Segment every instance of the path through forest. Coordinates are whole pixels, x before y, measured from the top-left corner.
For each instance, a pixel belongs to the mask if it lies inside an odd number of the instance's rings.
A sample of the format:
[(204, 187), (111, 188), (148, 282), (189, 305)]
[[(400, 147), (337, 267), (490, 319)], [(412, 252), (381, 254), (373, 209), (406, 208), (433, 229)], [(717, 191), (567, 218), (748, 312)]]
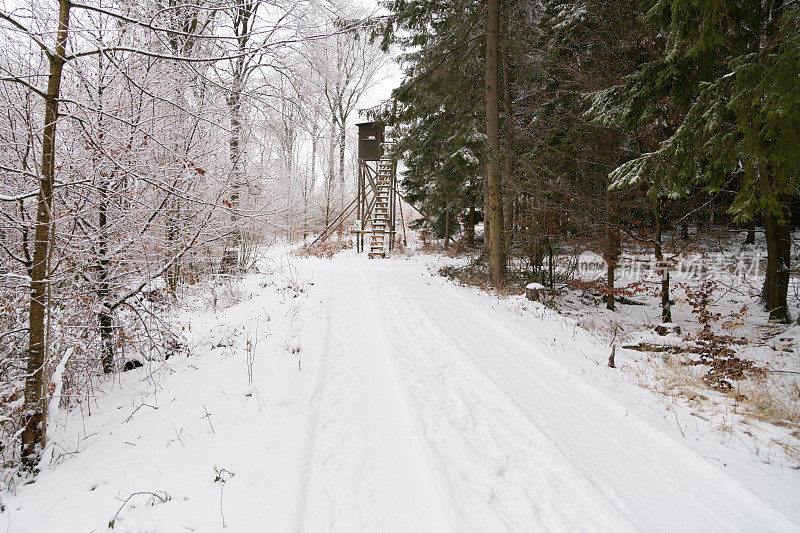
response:
[(793, 528), (781, 514), (708, 461), (654, 428), (547, 357), (486, 310), (478, 307), (444, 280), (400, 261), (336, 263), (317, 264), (326, 277), (330, 334), (325, 362), (321, 368), (307, 472), (299, 524), (310, 530), (483, 530), (589, 530), (638, 531), (785, 530)]
[(224, 305), (222, 293), (215, 296), (216, 310), (202, 303), (182, 318), (189, 345), (186, 355), (143, 367), (90, 390), (92, 394), (50, 423), (52, 442), (36, 482), (3, 499), (8, 510), (0, 516), (0, 531), (103, 531), (113, 518), (115, 530), (128, 531), (361, 531), (799, 531), (796, 501), (800, 488), (796, 471), (763, 464), (747, 452), (720, 445), (715, 431), (702, 428), (686, 410), (662, 410), (655, 395), (631, 383), (622, 369), (606, 369), (607, 350), (562, 317), (536, 306), (513, 316), (495, 298), (430, 273), (423, 258), (369, 260), (349, 252), (328, 260), (273, 255), (268, 272), (244, 278), (234, 305)]

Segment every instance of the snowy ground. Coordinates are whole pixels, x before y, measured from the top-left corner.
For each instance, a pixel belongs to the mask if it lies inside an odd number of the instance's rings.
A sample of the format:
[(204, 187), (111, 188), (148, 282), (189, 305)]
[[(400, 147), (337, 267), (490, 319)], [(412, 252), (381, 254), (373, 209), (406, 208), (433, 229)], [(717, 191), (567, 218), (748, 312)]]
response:
[[(796, 468), (800, 463), (800, 325), (770, 322), (759, 297), (765, 266), (763, 234), (757, 233), (756, 245), (743, 245), (744, 235), (722, 229), (711, 230), (686, 242), (678, 237), (671, 238), (670, 250), (681, 249), (673, 261), (671, 290), (673, 327), (680, 328), (679, 334), (657, 335), (653, 326), (661, 324), (660, 309), (661, 275), (654, 270), (652, 250), (629, 242), (617, 268), (617, 285), (629, 299), (616, 303), (616, 311), (608, 311), (600, 294), (585, 283), (595, 280), (604, 286), (606, 273), (605, 267), (578, 272), (579, 283), (560, 283), (557, 295), (548, 298), (547, 305), (574, 320), (600, 342), (608, 346), (617, 345), (617, 358), (627, 362), (626, 369), (641, 385), (660, 392), (663, 401), (673, 401), (688, 407), (697, 418), (708, 421), (733, 444), (745, 445), (765, 462), (789, 460)], [(705, 334), (697, 303), (700, 292), (707, 295), (707, 314), (709, 330), (728, 353), (715, 362), (723, 364), (728, 356), (733, 358), (731, 369), (716, 376), (698, 341)], [(789, 292), (789, 309), (793, 317), (800, 315), (800, 279), (793, 277)], [(574, 262), (574, 258), (562, 256), (559, 261), (562, 273)], [(800, 248), (793, 247), (793, 261), (800, 261)], [(737, 376), (739, 366), (752, 368)], [(640, 351), (623, 350), (624, 345)]]
[(161, 366), (145, 366), (101, 385), (97, 398), (58, 416), (50, 425), (52, 445), (37, 481), (4, 498), (7, 510), (0, 517), (0, 527), (12, 531), (101, 531), (110, 525), (122, 531), (282, 531), (800, 531), (800, 473), (778, 455), (766, 460), (743, 438), (718, 431), (715, 421), (700, 418), (681, 402), (669, 402), (637, 384), (625, 367), (633, 364), (633, 354), (620, 355), (620, 369), (607, 368), (608, 348), (574, 322), (523, 298), (499, 298), (472, 288), (460, 287), (431, 272), (431, 257), (418, 256), (372, 261), (348, 251), (329, 259), (299, 258), (276, 249), (266, 264), (268, 272), (251, 276), (214, 294), (215, 310), (207, 293), (183, 318), (188, 353), (170, 358)]

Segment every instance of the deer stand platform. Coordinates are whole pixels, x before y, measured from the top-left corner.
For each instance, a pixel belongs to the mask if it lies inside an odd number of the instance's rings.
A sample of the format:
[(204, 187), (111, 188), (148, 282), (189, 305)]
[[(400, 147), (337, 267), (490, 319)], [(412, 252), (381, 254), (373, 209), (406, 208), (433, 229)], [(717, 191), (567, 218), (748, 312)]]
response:
[(396, 163), (389, 157), (384, 157), (384, 127), (373, 123), (357, 123), (359, 132), (358, 155), (357, 196), (334, 220), (310, 246), (324, 241), (355, 212), (356, 218), (352, 232), (355, 236), (357, 253), (367, 250), (369, 257), (385, 257), (387, 252), (393, 249), (396, 233), (396, 225), (398, 202)]

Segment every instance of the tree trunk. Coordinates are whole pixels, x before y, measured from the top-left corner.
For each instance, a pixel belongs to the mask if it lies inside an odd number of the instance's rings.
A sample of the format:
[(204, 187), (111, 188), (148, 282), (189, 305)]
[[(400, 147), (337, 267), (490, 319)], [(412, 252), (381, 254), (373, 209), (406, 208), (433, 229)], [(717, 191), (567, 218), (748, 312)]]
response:
[(706, 226), (706, 222), (703, 217), (704, 217), (704, 213), (700, 209), (695, 216), (696, 232), (698, 236), (702, 233)]
[[(512, 80), (507, 46), (500, 46), (503, 86), (503, 97), (505, 120), (505, 127), (506, 141), (503, 156), (503, 166), (501, 182), (507, 190), (512, 182), (514, 150), (514, 135), (516, 128), (514, 122), (512, 91)], [(503, 264), (506, 265), (510, 256), (514, 238), (514, 222), (515, 200), (508, 198), (505, 204), (505, 234)], [(504, 33), (502, 20), (498, 26), (500, 33)]]
[(325, 223), (325, 228), (330, 224), (331, 208), (331, 203), (333, 188), (335, 181), (335, 158), (336, 140), (337, 124), (334, 116), (332, 114), (331, 119), (331, 130), (329, 139), (327, 169), (326, 192), (326, 200)]
[[(284, 116), (285, 156), (286, 178), (291, 188), (294, 181), (294, 153), (295, 129), (293, 116)], [(293, 243), (296, 217), (292, 208), (293, 199), (293, 195), (287, 191), (286, 198), (287, 205), (286, 210), (287, 219), (286, 223), (287, 235), (287, 241)]]
[[(243, 82), (236, 76), (233, 83), (233, 88), (227, 99), (230, 117), (231, 130), (229, 136), (229, 155), (231, 167), (231, 222), (234, 227), (234, 234), (223, 251), (220, 267), (223, 272), (235, 270), (239, 263), (239, 249), (242, 243), (240, 232), (235, 227), (238, 221), (237, 211), (240, 207), (240, 195), (244, 180), (242, 166), (242, 139), (241, 94)], [(168, 240), (177, 239), (179, 231), (178, 224), (178, 218), (180, 214), (180, 201), (176, 198), (174, 202), (171, 219), (168, 223)], [(179, 274), (180, 265), (177, 261), (174, 268), (167, 272), (167, 280), (172, 292), (176, 291)]]
[(662, 249), (662, 218), (660, 210), (658, 198), (653, 199), (653, 212), (655, 221), (654, 250), (657, 263), (657, 268), (660, 272), (662, 276), (661, 287), (661, 312), (662, 322), (667, 323), (672, 322), (670, 298), (670, 281), (668, 264), (664, 260)]
[(304, 242), (306, 241), (309, 231), (309, 205), (310, 197), (313, 191), (313, 187), (316, 180), (316, 158), (318, 139), (316, 135), (316, 131), (312, 132), (311, 147), (311, 175), (310, 180), (306, 176), (306, 188), (304, 198), (304, 215), (303, 238)]
[(767, 248), (767, 266), (764, 285), (762, 291), (762, 295), (766, 308), (770, 314), (770, 319), (786, 322), (790, 320), (787, 304), (787, 296), (790, 274), (790, 258), (791, 236), (790, 226), (786, 218), (770, 213), (764, 213), (764, 223)]
[(29, 345), (24, 394), (23, 428), (21, 443), (21, 459), (26, 466), (32, 467), (37, 463), (46, 439), (44, 428), (44, 403), (46, 399), (46, 385), (43, 380), (44, 366), (46, 362), (45, 343), (46, 288), (49, 283), (48, 260), (50, 253), (50, 237), (52, 218), (56, 136), (58, 113), (58, 101), (69, 25), (70, 5), (69, 0), (60, 0), (58, 29), (54, 53), (49, 58), (49, 76), (45, 104), (45, 115), (42, 145), (42, 163), (35, 229), (35, 236), (30, 287), (31, 295), (29, 311)]
[(240, 189), (243, 181), (242, 177), (241, 162), (242, 164), (241, 143), (242, 122), (241, 117), (241, 95), (237, 92), (233, 92), (228, 98), (230, 117), (231, 130), (229, 138), (229, 154), (231, 165), (232, 183), (231, 198), (231, 202), (235, 210), (239, 207)]
[(445, 250), (449, 248), (450, 235), (451, 229), (451, 214), (449, 209), (445, 209), (445, 213), (444, 246)]
[(605, 194), (606, 206), (606, 216), (607, 234), (606, 245), (607, 281), (606, 308), (610, 310), (615, 310), (615, 270), (619, 252), (620, 240), (619, 231), (617, 228), (616, 209), (612, 201), (612, 192), (606, 188)]
[(500, 172), (501, 153), (500, 149), (499, 128), (498, 65), (499, 39), (499, 0), (488, 0), (487, 6), (486, 64), (485, 68), (486, 80), (486, 133), (490, 151), (487, 164), (487, 172), (489, 207), (488, 217), (491, 229), (490, 234), (490, 280), (496, 286), (501, 285), (505, 276), (503, 207), (502, 202), (502, 184)]
[(489, 200), (488, 172), (487, 165), (484, 165), (484, 174), (482, 179), (483, 207), (483, 222), (484, 228), (483, 245), (481, 251), (481, 256), (483, 259), (488, 261), (489, 257), (490, 243), (490, 232), (491, 230), (489, 222), (489, 213), (490, 209)]
[(467, 242), (468, 246), (473, 247), (475, 246), (475, 207), (473, 202), (471, 202), (469, 207), (469, 211), (466, 230)]
[(755, 224), (755, 220), (750, 220), (747, 225), (747, 232), (744, 244), (755, 244), (755, 231), (756, 227)]
[[(101, 340), (101, 359), (104, 372), (109, 373), (113, 372), (114, 355), (113, 332), (113, 319), (109, 308), (111, 291), (110, 282), (109, 237), (108, 231), (109, 201), (111, 182), (111, 178), (99, 160), (97, 170), (99, 177), (97, 187), (99, 199), (97, 205), (98, 212), (97, 253), (97, 294), (100, 304), (98, 314), (99, 331)], [(98, 112), (98, 137), (97, 141), (102, 154), (105, 128), (104, 119), (104, 105), (103, 54), (98, 56), (98, 71), (99, 75), (97, 90)], [(102, 34), (99, 38), (102, 44)]]
[(607, 309), (613, 311), (615, 310), (615, 262), (613, 259), (607, 262), (607, 283), (606, 306)]
[(345, 163), (346, 141), (346, 117), (340, 115), (339, 122), (340, 129), (339, 132), (339, 178), (341, 202), (340, 209), (344, 211), (345, 203)]
[[(180, 233), (179, 222), (181, 214), (181, 209), (180, 198), (167, 191), (167, 194), (172, 196), (167, 202), (167, 219), (165, 224), (167, 248), (168, 252), (171, 256), (176, 254), (180, 246)], [(180, 261), (175, 261), (164, 274), (168, 289), (172, 294), (176, 293), (178, 284), (180, 269)], [(224, 272), (234, 268), (238, 262), (237, 248), (232, 245), (223, 251), (223, 255), (220, 263)]]
[(108, 255), (108, 192), (109, 185), (107, 177), (103, 177), (99, 185), (98, 218), (98, 241), (97, 245), (98, 255), (98, 287), (97, 294), (100, 301), (100, 309), (98, 313), (99, 330), (101, 338), (102, 352), (102, 365), (105, 373), (113, 372), (114, 355), (113, 332), (113, 322), (110, 309), (108, 307), (110, 295), (110, 263)]

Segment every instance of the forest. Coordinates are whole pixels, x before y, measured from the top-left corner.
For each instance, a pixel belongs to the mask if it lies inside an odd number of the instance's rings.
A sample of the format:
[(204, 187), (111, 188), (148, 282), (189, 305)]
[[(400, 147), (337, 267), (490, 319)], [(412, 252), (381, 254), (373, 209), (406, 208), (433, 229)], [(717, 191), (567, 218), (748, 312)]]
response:
[[(799, 167), (798, 9), (793, 2), (664, 1), (506, 2), (487, 13), (487, 2), (390, 2), (384, 42), (398, 42), (406, 50), (404, 81), (378, 116), (399, 128), (399, 150), (408, 167), (404, 185), (413, 199), (437, 215), (437, 233), (448, 236), (463, 224), (467, 245), (474, 245), (474, 223), (485, 219), (487, 231), (485, 252), (493, 285), (517, 271), (541, 271), (560, 249), (579, 246), (602, 255), (609, 267), (604, 292), (609, 310), (614, 308), (614, 271), (624, 240), (649, 245), (663, 273), (662, 319), (670, 323), (670, 263), (696, 233), (710, 227), (747, 231), (743, 243), (755, 244), (756, 224), (764, 229), (767, 261), (762, 292), (766, 312), (775, 320), (790, 320), (787, 297), (791, 268), (791, 229), (800, 222), (796, 180)], [(666, 234), (675, 233), (680, 242), (666, 242)]]
[[(280, 530), (482, 530), (649, 529), (654, 523), (696, 527), (715, 516), (744, 531), (766, 517), (776, 529), (795, 530), (800, 519), (789, 503), (800, 488), (795, 468), (800, 460), (800, 284), (798, 280), (800, 209), (800, 4), (795, 0), (488, 0), (172, 0), (4, 0), (0, 6), (0, 465), (0, 487), (16, 496), (0, 498), (0, 519), (14, 504), (28, 527), (36, 506), (66, 486), (68, 471), (93, 458), (105, 463), (114, 430), (126, 435), (125, 446), (161, 437), (138, 461), (194, 446), (213, 480), (204, 490), (173, 483), (196, 468), (187, 458), (176, 459), (174, 478), (136, 470), (136, 487), (116, 474), (90, 484), (105, 506), (99, 523), (81, 516), (90, 499), (71, 505), (67, 531), (99, 526), (171, 530), (192, 505), (200, 517), (191, 527)], [(396, 170), (400, 228), (380, 260), (356, 253), (359, 232), (383, 233), (371, 212), (381, 201), (376, 184), (368, 213), (348, 209), (361, 190), (356, 123), (367, 121), (388, 131), (380, 164)], [(692, 467), (709, 453), (734, 466), (732, 475), (756, 494), (771, 475), (779, 479), (763, 502), (732, 491), (714, 512), (682, 494), (669, 503), (690, 508), (684, 518), (662, 513), (643, 498), (665, 482), (717, 489), (717, 466)], [(286, 511), (271, 518), (249, 516), (245, 476), (281, 476), (293, 472), (267, 489)], [(635, 451), (628, 466), (607, 449), (614, 430), (647, 446), (664, 447), (666, 463)], [(536, 477), (546, 464), (595, 488), (547, 496), (550, 480)], [(290, 449), (264, 432), (241, 437), (232, 429), (241, 417), (297, 440)], [(582, 412), (609, 418), (595, 442)], [(608, 479), (634, 510), (599, 496)], [(464, 467), (494, 456), (498, 475)], [(549, 450), (538, 467), (521, 460), (533, 447)], [(569, 500), (539, 510), (531, 494)], [(245, 445), (277, 451), (261, 465)], [(692, 426), (701, 445), (673, 446)], [(618, 414), (646, 394), (633, 422)], [(527, 495), (500, 479), (511, 468)], [(665, 468), (665, 481), (630, 473)], [(582, 375), (572, 392), (556, 390), (574, 374)], [(573, 515), (557, 509), (582, 502), (589, 511)], [(712, 445), (702, 439), (721, 428), (727, 437)], [(746, 441), (760, 467), (732, 443)], [(397, 421), (401, 437), (376, 412)], [(669, 419), (669, 434), (649, 432)], [(339, 476), (361, 467), (365, 478)], [(115, 404), (125, 405), (125, 416), (113, 418)], [(512, 437), (507, 427), (532, 427)]]
[(4, 421), (3, 431), (22, 440), (22, 458), (35, 463), (37, 445), (44, 440), (42, 390), (59, 361), (67, 359), (90, 375), (97, 369), (109, 374), (123, 369), (125, 351), (156, 350), (168, 355), (177, 343), (162, 315), (180, 289), (211, 273), (245, 271), (252, 267), (267, 234), (291, 240), (304, 237), (340, 207), (345, 181), (346, 127), (363, 92), (376, 82), (387, 57), (365, 38), (372, 22), (361, 6), (245, 1), (191, 3), (167, 2), (78, 4), (64, 0), (56, 6), (5, 6), (0, 16), (5, 37), (2, 64), (2, 234), (2, 379), (5, 385), (25, 376), (25, 390), (4, 390), (4, 405), (23, 395), (25, 403), (14, 420)]

